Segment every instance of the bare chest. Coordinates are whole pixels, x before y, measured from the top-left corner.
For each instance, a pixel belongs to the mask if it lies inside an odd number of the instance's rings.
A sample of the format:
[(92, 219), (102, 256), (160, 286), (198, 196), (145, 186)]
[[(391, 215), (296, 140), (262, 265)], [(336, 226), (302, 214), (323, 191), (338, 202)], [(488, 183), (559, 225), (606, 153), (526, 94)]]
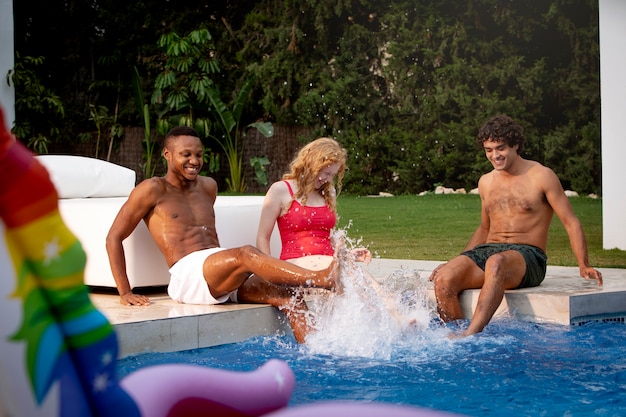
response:
[(207, 225), (212, 225), (215, 221), (215, 215), (213, 205), (214, 201), (208, 195), (199, 193), (188, 193), (186, 194), (164, 196), (154, 209), (154, 214), (164, 226), (174, 226), (185, 227)]
[(485, 207), (490, 216), (494, 216), (503, 215), (503, 216), (514, 215), (532, 214), (544, 211), (547, 205), (546, 196), (535, 187), (526, 182), (516, 181), (510, 181), (505, 183), (492, 186), (486, 190), (480, 191), (484, 194), (483, 199)]

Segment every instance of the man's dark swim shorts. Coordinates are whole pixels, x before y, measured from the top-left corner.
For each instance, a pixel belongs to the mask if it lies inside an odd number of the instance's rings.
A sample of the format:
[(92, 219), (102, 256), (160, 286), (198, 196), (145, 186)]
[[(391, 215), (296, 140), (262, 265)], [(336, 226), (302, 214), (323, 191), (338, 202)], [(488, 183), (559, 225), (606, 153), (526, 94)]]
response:
[(517, 244), (502, 244), (492, 243), (490, 244), (481, 244), (470, 250), (464, 252), (461, 254), (467, 256), (471, 259), (484, 271), (487, 259), (493, 255), (504, 251), (513, 250), (518, 251), (524, 258), (526, 265), (526, 272), (520, 284), (517, 288), (522, 288), (538, 286), (545, 279), (547, 264), (547, 255), (539, 248), (531, 245)]

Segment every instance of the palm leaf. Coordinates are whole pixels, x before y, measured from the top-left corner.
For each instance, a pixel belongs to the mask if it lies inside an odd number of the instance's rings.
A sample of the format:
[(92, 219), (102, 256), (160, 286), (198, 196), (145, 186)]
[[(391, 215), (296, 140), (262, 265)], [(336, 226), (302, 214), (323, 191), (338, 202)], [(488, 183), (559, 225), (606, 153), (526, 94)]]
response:
[(217, 113), (227, 136), (230, 137), (230, 134), (237, 124), (233, 115), (227, 108), (219, 96), (218, 92), (213, 88), (208, 88), (206, 93), (213, 107)]
[(136, 66), (133, 66), (132, 82), (132, 86), (135, 100), (135, 103), (138, 114), (143, 115), (143, 110), (145, 103), (144, 93), (141, 81), (141, 77)]
[(244, 83), (239, 93), (233, 106), (233, 117), (237, 124), (238, 124), (242, 114), (245, 105), (252, 90), (253, 82), (253, 77), (249, 77)]
[(274, 132), (273, 126), (271, 122), (255, 122), (250, 124), (249, 123), (248, 127), (252, 127), (257, 129), (264, 137), (268, 138), (273, 136)]

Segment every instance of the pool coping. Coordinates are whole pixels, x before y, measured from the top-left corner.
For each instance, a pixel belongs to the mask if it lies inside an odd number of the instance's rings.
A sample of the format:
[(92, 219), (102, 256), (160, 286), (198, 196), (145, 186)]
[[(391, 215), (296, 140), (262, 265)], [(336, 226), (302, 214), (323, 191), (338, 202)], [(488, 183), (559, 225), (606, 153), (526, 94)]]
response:
[[(292, 333), (282, 313), (268, 305), (230, 303), (213, 306), (179, 304), (170, 299), (162, 287), (150, 295), (151, 306), (131, 307), (119, 304), (119, 297), (110, 291), (103, 293), (92, 291), (90, 296), (95, 306), (104, 313), (115, 328), (120, 346), (120, 357), (146, 352), (167, 352), (201, 348), (239, 342), (252, 337)], [(597, 320), (624, 321), (626, 317), (626, 269), (600, 268), (604, 278), (604, 286), (599, 288), (595, 282), (580, 278), (576, 267), (549, 266), (545, 281), (538, 287), (508, 291), (493, 318), (512, 317), (527, 321), (568, 325), (574, 325)], [(442, 262), (377, 258), (366, 268), (379, 281), (398, 271), (417, 271), (422, 278), (427, 278), (435, 267)], [(479, 290), (468, 290), (460, 296), (464, 317), (471, 317), (476, 306)], [(434, 308), (435, 300), (431, 283), (426, 283), (430, 301)]]

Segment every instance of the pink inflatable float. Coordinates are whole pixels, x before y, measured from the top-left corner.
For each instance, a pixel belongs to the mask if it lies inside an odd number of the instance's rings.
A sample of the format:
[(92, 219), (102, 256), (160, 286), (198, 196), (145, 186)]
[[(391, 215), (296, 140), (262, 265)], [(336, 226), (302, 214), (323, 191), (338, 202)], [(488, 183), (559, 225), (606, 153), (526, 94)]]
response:
[(461, 415), (420, 408), (380, 403), (371, 403), (348, 401), (330, 401), (328, 402), (319, 402), (276, 411), (266, 415), (265, 417), (348, 417), (356, 416), (363, 417), (461, 417)]
[(288, 403), (294, 386), (294, 376), (283, 361), (271, 360), (257, 370), (247, 373), (240, 373), (215, 369), (209, 369), (191, 365), (162, 365), (144, 368), (129, 375), (121, 381), (121, 385), (135, 401), (139, 408), (142, 416), (160, 417), (173, 416), (193, 416), (202, 411), (209, 415), (246, 416), (258, 416), (283, 407)]

